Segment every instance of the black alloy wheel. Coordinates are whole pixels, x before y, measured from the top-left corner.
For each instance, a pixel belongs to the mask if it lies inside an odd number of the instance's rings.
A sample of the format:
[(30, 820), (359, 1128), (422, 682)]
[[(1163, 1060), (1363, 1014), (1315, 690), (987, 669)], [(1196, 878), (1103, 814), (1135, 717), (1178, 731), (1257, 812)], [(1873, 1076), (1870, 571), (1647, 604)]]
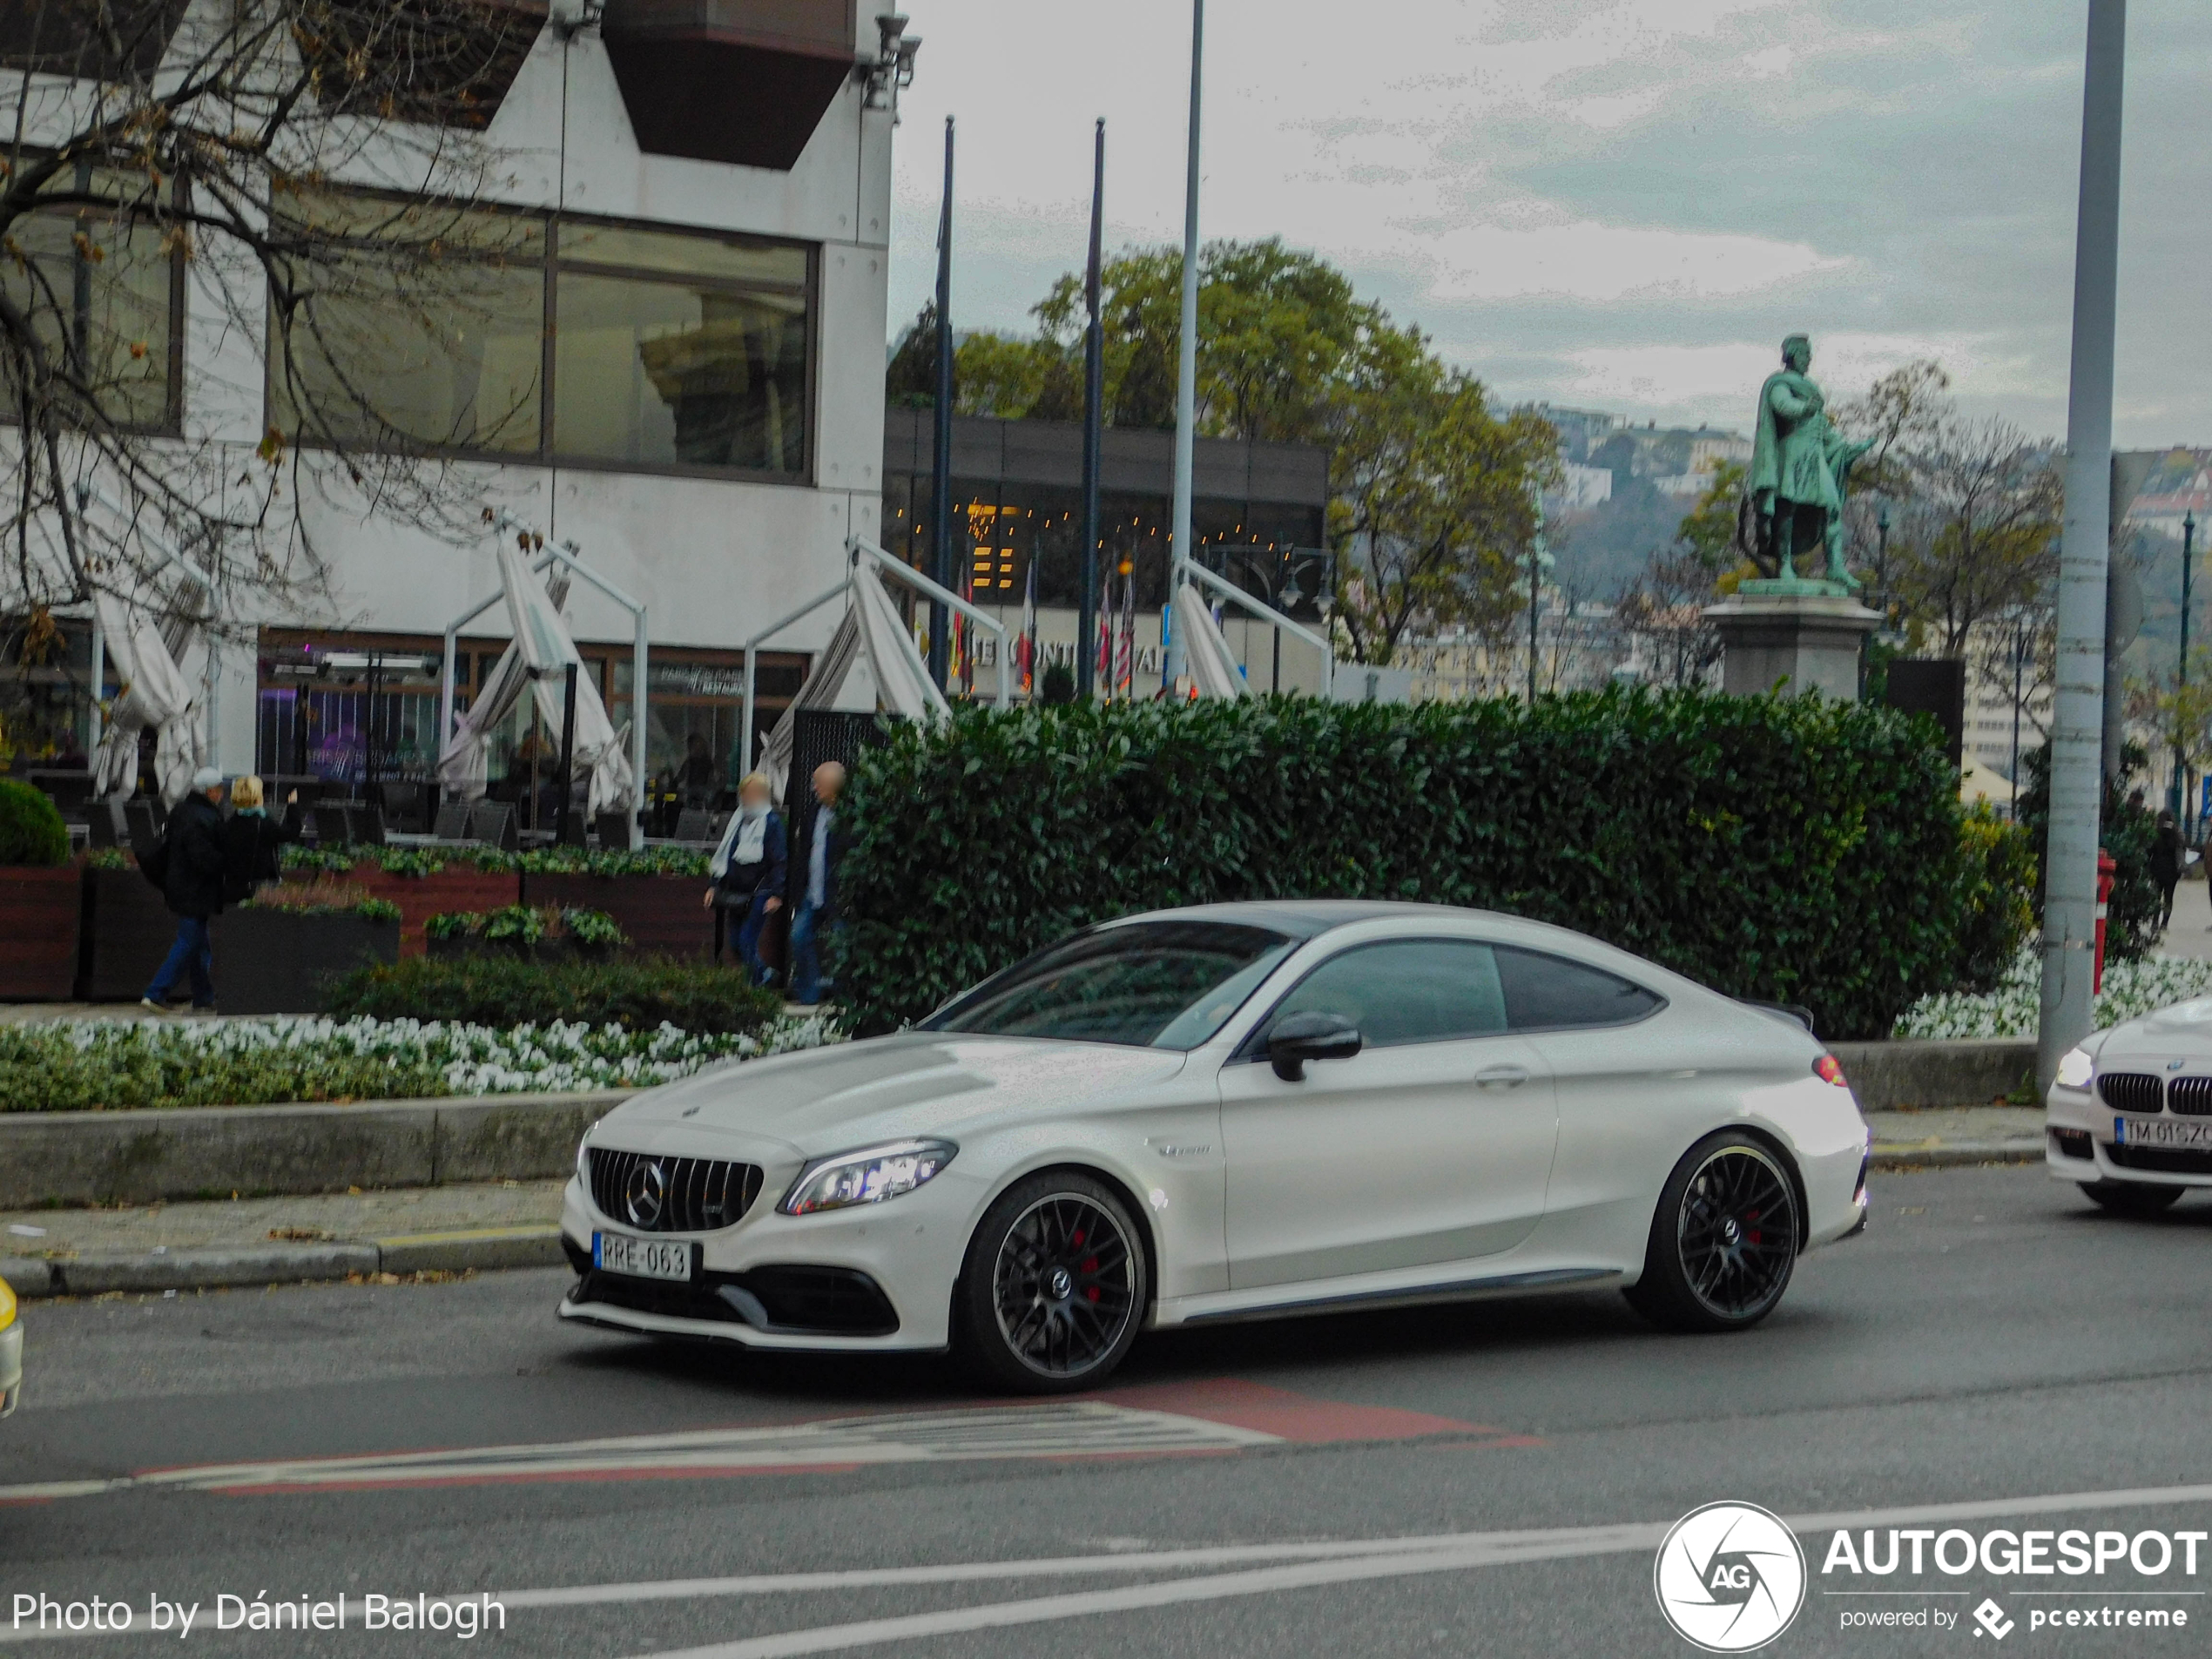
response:
[(2185, 1190), (2182, 1187), (2114, 1181), (2101, 1181), (2078, 1184), (2082, 1192), (2110, 1213), (2134, 1218), (2150, 1218), (2164, 1212), (2180, 1199)]
[(1801, 1232), (1795, 1187), (1771, 1149), (1746, 1136), (1725, 1130), (1698, 1143), (1677, 1165), (1663, 1189), (1649, 1239), (1643, 1276), (1628, 1293), (1630, 1302), (1656, 1323), (1677, 1330), (1716, 1332), (1747, 1328), (1765, 1317), (1780, 1300), (1792, 1274)]
[(1118, 1197), (1101, 1183), (1082, 1175), (1048, 1173), (1016, 1184), (993, 1205), (972, 1241), (955, 1301), (969, 1357), (993, 1383), (1025, 1392), (1063, 1392), (1095, 1386), (1116, 1367), (1135, 1339), (1146, 1300), (1148, 1271), (1136, 1227)]

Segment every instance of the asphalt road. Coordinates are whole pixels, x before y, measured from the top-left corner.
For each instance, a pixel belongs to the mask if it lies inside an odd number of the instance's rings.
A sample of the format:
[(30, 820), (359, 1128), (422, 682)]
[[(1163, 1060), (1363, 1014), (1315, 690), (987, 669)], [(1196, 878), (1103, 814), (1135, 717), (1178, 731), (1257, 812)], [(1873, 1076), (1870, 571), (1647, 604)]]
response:
[[(1982, 1505), (1930, 1528), (2212, 1529), (2212, 1487), (2173, 1496), (2136, 1490), (2212, 1482), (2211, 1339), (2202, 1311), (2212, 1255), (2212, 1199), (2192, 1199), (2159, 1223), (2113, 1221), (2037, 1170), (1993, 1168), (1879, 1177), (1868, 1234), (1806, 1259), (1781, 1312), (1754, 1333), (1717, 1339), (1655, 1335), (1611, 1293), (1164, 1335), (1144, 1340), (1103, 1401), (987, 1412), (945, 1363), (798, 1363), (664, 1347), (556, 1325), (561, 1274), (517, 1271), (459, 1282), (30, 1305), (26, 1404), (0, 1430), (0, 1616), (21, 1596), (127, 1601), (132, 1634), (36, 1641), (0, 1617), (0, 1650), (140, 1654), (178, 1638), (146, 1633), (149, 1596), (202, 1608), (186, 1653), (453, 1653), (455, 1635), (360, 1628), (363, 1595), (495, 1594), (507, 1621), (460, 1651), (622, 1657), (712, 1648), (735, 1659), (813, 1651), (969, 1656), (1686, 1655), (1653, 1599), (1654, 1544), (1676, 1516), (1724, 1499), (1798, 1518)], [(1821, 1573), (1829, 1530), (1806, 1524), (1811, 1594), (1772, 1654), (2197, 1652), (2212, 1633), (2212, 1547), (2200, 1576), (2008, 1579), (1982, 1570), (1874, 1580)], [(218, 1597), (328, 1600), (345, 1595), (354, 1627), (322, 1633), (211, 1631)], [(2035, 1610), (2107, 1606), (2188, 1611), (2188, 1630), (2032, 1630)], [(1842, 1619), (1859, 1609), (1938, 1610), (1955, 1629), (1844, 1629)], [(2002, 1608), (2007, 1635), (1985, 1640), (1969, 1614), (1986, 1597)], [(1851, 1583), (1904, 1588), (1888, 1600), (1826, 1594)]]

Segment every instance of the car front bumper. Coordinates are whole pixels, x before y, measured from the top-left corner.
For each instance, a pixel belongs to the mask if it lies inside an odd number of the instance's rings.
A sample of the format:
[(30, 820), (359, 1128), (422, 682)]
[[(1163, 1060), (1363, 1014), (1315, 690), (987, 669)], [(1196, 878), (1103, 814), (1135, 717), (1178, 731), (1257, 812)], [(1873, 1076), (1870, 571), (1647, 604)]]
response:
[(2160, 1153), (2148, 1148), (2140, 1155), (2114, 1144), (2114, 1114), (2088, 1089), (2074, 1089), (2054, 1084), (2046, 1096), (2046, 1163), (2054, 1179), (2076, 1183), (2103, 1181), (2186, 1188), (2212, 1188), (2212, 1154)]
[[(697, 1271), (691, 1291), (664, 1288), (658, 1282), (585, 1271), (559, 1305), (559, 1316), (567, 1320), (643, 1333), (732, 1342), (753, 1349), (803, 1352), (933, 1352), (950, 1346), (951, 1297), (974, 1222), (989, 1194), (954, 1164), (921, 1188), (885, 1203), (793, 1217), (775, 1211), (776, 1191), (765, 1190), (741, 1222), (718, 1232), (687, 1235), (697, 1245)], [(565, 1193), (562, 1231), (571, 1264), (582, 1267), (590, 1262), (594, 1231), (649, 1237), (597, 1213), (581, 1182), (572, 1179)], [(827, 1323), (816, 1315), (826, 1305), (821, 1298), (779, 1298), (772, 1286), (790, 1284), (795, 1275), (810, 1275), (815, 1284), (842, 1287)], [(863, 1318), (871, 1291), (888, 1307), (888, 1320)], [(839, 1325), (864, 1326), (859, 1334)]]
[(0, 1331), (0, 1419), (9, 1415), (15, 1410), (19, 1399), (23, 1369), (23, 1331), (19, 1321)]

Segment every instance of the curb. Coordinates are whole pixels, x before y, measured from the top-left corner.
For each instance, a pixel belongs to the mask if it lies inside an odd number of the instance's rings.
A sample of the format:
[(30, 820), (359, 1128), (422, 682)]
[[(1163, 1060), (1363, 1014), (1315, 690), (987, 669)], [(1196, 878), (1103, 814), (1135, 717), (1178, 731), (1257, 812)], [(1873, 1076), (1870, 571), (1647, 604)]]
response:
[(1988, 1164), (2033, 1164), (2046, 1162), (2046, 1145), (2040, 1136), (2032, 1140), (2019, 1137), (1986, 1141), (1967, 1141), (1920, 1144), (1907, 1143), (1878, 1143), (1871, 1148), (1871, 1169), (1879, 1172)]
[(0, 1258), (0, 1276), (24, 1300), (57, 1297), (214, 1289), (338, 1280), (381, 1273), (458, 1272), (561, 1265), (565, 1260), (558, 1227), (512, 1227), (401, 1236), (380, 1240), (263, 1248), (188, 1250), (63, 1258)]

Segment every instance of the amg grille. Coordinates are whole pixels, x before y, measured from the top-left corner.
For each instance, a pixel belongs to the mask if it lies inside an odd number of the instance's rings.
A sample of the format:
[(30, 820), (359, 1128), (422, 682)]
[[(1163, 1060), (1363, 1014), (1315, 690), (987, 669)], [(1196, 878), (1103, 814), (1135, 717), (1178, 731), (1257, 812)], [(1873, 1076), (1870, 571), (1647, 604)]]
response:
[(2117, 1167), (2154, 1172), (2186, 1175), (2212, 1175), (2212, 1151), (2112, 1145), (2106, 1149), (2107, 1159)]
[(2157, 1076), (2127, 1073), (2111, 1073), (2098, 1077), (2098, 1092), (2106, 1104), (2120, 1111), (2148, 1115), (2161, 1112), (2164, 1084)]
[(2168, 1109), (2176, 1114), (2202, 1116), (2212, 1116), (2212, 1076), (2186, 1076), (2173, 1078), (2168, 1086)]
[(595, 1147), (590, 1150), (590, 1190), (596, 1208), (614, 1221), (650, 1232), (711, 1231), (731, 1226), (744, 1217), (759, 1194), (764, 1177), (759, 1165), (721, 1160), (662, 1156)]

